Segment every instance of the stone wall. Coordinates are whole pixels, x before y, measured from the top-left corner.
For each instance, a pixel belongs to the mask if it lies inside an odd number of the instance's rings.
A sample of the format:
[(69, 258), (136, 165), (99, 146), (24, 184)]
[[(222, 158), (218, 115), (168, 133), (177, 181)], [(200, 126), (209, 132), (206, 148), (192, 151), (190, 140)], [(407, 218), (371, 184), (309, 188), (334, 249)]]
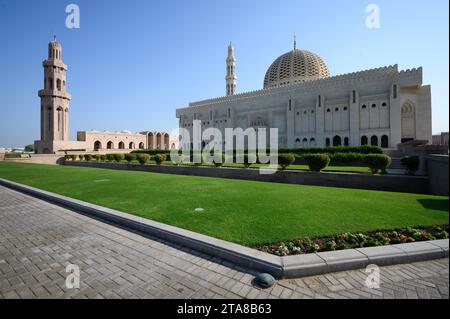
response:
[(428, 158), (427, 165), (429, 180), (429, 184), (430, 192), (433, 194), (445, 196), (449, 196), (449, 155), (429, 155)]
[(18, 163), (39, 164), (45, 164), (52, 165), (63, 164), (64, 162), (64, 156), (52, 154), (31, 154), (30, 157), (5, 159), (5, 161)]
[(66, 161), (65, 165), (74, 166), (92, 167), (122, 170), (145, 171), (149, 172), (182, 175), (200, 176), (247, 180), (307, 185), (361, 189), (386, 191), (427, 194), (429, 193), (429, 183), (427, 177), (394, 175), (375, 175), (351, 173), (333, 173), (327, 172), (322, 173), (290, 171), (279, 171), (271, 175), (262, 175), (258, 169), (223, 168), (203, 167), (181, 166), (166, 166), (112, 163), (80, 162), (76, 162)]

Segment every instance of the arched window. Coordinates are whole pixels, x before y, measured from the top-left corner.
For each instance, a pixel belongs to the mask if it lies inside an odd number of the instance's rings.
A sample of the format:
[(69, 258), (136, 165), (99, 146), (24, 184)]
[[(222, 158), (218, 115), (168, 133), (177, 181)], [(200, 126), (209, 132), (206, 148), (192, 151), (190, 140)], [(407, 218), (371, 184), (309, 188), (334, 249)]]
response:
[(329, 147), (330, 145), (330, 138), (326, 138), (326, 146)]
[(58, 131), (61, 131), (62, 121), (62, 109), (63, 108), (59, 107), (57, 109), (57, 115), (58, 127)]
[(328, 108), (326, 112), (329, 113), (332, 111), (329, 109)]
[(310, 146), (316, 146), (316, 143), (315, 138), (311, 138), (310, 141)]
[(335, 112), (339, 112), (339, 108), (335, 108)]
[(344, 146), (349, 146), (349, 139), (350, 138), (346, 137), (344, 139)]
[(378, 106), (376, 104), (372, 104), (372, 108), (376, 108)]
[(341, 146), (342, 144), (341, 137), (339, 136), (335, 136), (333, 139), (333, 146)]
[(59, 79), (57, 79), (57, 88), (60, 92), (61, 90), (61, 80)]
[(53, 78), (49, 78), (49, 87), (52, 91), (53, 89)]
[(107, 149), (114, 149), (114, 145), (112, 141), (109, 141), (107, 144)]
[(119, 142), (119, 149), (125, 149), (125, 145), (124, 142), (120, 141), (122, 142)]
[(362, 136), (361, 139), (361, 144), (362, 146), (367, 145), (368, 145), (368, 140), (367, 136)]
[(305, 137), (302, 141), (302, 145), (305, 147), (309, 146), (308, 141), (307, 137), (306, 139)]
[(142, 141), (139, 145), (139, 149), (144, 149), (145, 147), (143, 142)]
[(378, 137), (375, 135), (374, 134), (371, 138), (371, 145), (374, 146), (378, 146)]
[(101, 149), (102, 147), (101, 143), (100, 141), (96, 141), (94, 144), (94, 150), (97, 151)]
[(389, 146), (389, 140), (387, 135), (383, 135), (381, 138), (381, 147), (384, 148), (388, 148)]
[(362, 105), (362, 109), (366, 109), (368, 107), (366, 105)]
[(129, 149), (134, 149), (135, 147), (135, 146), (134, 142), (130, 142), (129, 145)]

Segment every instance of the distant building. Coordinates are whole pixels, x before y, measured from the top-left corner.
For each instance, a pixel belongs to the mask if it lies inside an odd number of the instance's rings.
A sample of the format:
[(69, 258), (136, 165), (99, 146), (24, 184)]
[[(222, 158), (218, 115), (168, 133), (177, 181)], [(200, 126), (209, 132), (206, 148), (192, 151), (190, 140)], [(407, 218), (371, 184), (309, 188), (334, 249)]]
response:
[(171, 146), (169, 134), (162, 132), (155, 132), (133, 133), (129, 131), (112, 132), (106, 131), (101, 132), (93, 130), (77, 132), (77, 141), (71, 141), (69, 138), (69, 104), (71, 100), (71, 96), (66, 90), (66, 79), (67, 67), (62, 60), (62, 47), (54, 38), (48, 45), (48, 59), (43, 62), (44, 72), (44, 88), (38, 92), (41, 99), (41, 133), (40, 140), (35, 141), (35, 152), (39, 154), (52, 154), (72, 151), (83, 152), (90, 152), (119, 150), (124, 152), (130, 150), (151, 148), (165, 149), (170, 150)]
[[(294, 49), (278, 57), (267, 70), (262, 90), (236, 94), (236, 61), (232, 44), (228, 48), (228, 56), (226, 60), (226, 89), (225, 96), (190, 103), (187, 107), (177, 109), (176, 115), (179, 120), (179, 127), (190, 132), (191, 141), (179, 146), (183, 148), (193, 147), (193, 120), (201, 121), (202, 131), (212, 127), (220, 129), (224, 138), (226, 128), (240, 128), (244, 130), (248, 128), (278, 128), (279, 147), (338, 146), (376, 145), (385, 148), (397, 148), (398, 144), (413, 140), (423, 140), (431, 143), (432, 136), (431, 99), (431, 86), (423, 84), (422, 68), (399, 70), (397, 65), (362, 71), (331, 77), (328, 67), (320, 56), (309, 51), (299, 50), (294, 42)], [(211, 140), (203, 140), (201, 144), (206, 146)], [(225, 140), (219, 142), (224, 146)]]
[(445, 145), (449, 146), (449, 132), (444, 132), (442, 133), (437, 135), (433, 135), (432, 137), (432, 141), (433, 145)]

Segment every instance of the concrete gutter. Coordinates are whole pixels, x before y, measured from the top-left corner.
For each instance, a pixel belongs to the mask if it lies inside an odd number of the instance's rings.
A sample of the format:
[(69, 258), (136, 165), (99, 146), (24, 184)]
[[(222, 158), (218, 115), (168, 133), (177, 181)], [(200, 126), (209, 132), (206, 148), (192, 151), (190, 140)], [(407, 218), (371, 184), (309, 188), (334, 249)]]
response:
[(124, 228), (157, 238), (207, 254), (211, 256), (221, 258), (234, 264), (270, 274), (277, 278), (291, 278), (316, 275), (332, 272), (363, 268), (370, 264), (375, 264), (381, 266), (449, 257), (449, 239), (441, 240), (365, 248), (282, 257), (277, 256), (246, 247), (176, 227), (160, 223), (147, 219), (85, 202), (10, 181), (0, 178), (0, 185), (69, 209), (87, 216), (111, 223)]

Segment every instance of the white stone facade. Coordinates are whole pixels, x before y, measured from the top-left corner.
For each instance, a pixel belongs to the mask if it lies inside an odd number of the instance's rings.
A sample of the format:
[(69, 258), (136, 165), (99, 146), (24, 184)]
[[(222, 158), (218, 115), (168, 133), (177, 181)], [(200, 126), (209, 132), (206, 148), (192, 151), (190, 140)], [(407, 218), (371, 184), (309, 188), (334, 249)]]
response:
[[(221, 129), (223, 137), (225, 128), (243, 128), (256, 127), (279, 128), (279, 147), (288, 147), (348, 145), (353, 146), (366, 145), (377, 145), (386, 148), (396, 148), (398, 144), (412, 139), (432, 141), (431, 100), (431, 86), (422, 84), (422, 68), (400, 71), (396, 65), (331, 77), (327, 75), (328, 69), (317, 55), (294, 48), (293, 52), (280, 56), (268, 70), (262, 90), (190, 103), (188, 107), (178, 109), (175, 114), (179, 120), (179, 127), (189, 130), (192, 140), (193, 120), (201, 120), (203, 130), (212, 126)], [(203, 145), (210, 141), (202, 141)]]

